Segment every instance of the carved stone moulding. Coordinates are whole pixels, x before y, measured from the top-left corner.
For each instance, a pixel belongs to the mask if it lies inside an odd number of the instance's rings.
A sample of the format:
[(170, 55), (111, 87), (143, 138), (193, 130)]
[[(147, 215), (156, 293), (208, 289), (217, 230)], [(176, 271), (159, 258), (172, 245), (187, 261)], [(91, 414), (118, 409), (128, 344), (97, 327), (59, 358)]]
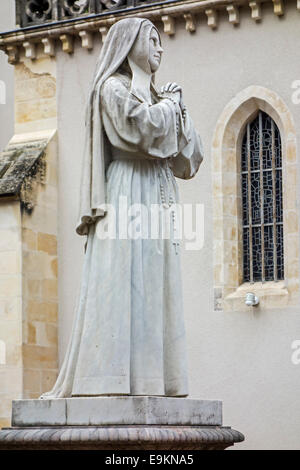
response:
[(273, 0), (274, 8), (274, 12), (277, 16), (281, 16), (284, 15), (284, 5), (282, 0)]
[(46, 55), (53, 56), (55, 55), (55, 42), (54, 40), (47, 37), (46, 38), (42, 38), (42, 40), (41, 40), (44, 47), (44, 52)]
[(251, 16), (255, 21), (259, 21), (262, 19), (261, 8), (261, 3), (258, 1), (254, 0), (249, 2), (249, 6), (251, 9)]
[(93, 35), (90, 33), (84, 30), (80, 30), (82, 31), (79, 31), (79, 36), (81, 37), (82, 45), (83, 48), (89, 49), (89, 50), (93, 48)]
[(0, 430), (0, 450), (18, 449), (61, 449), (70, 450), (74, 449), (107, 450), (196, 450), (224, 449), (244, 440), (243, 434), (223, 425), (222, 404), (221, 400), (208, 400), (168, 397), (140, 396), (101, 396), (97, 397), (84, 397), (14, 400), (12, 407), (12, 428)]
[(79, 15), (85, 12), (88, 8), (89, 4), (89, 0), (76, 0), (78, 1), (70, 0), (63, 0), (63, 7), (66, 11), (72, 15)]
[[(284, 13), (283, 0), (175, 0), (172, 4), (162, 2), (158, 4), (145, 0), (42, 0), (21, 0), (24, 10), (32, 19), (32, 23), (37, 20), (39, 24), (32, 28), (22, 29), (0, 35), (0, 48), (7, 53), (9, 63), (13, 64), (19, 61), (22, 50), (26, 58), (35, 59), (39, 51), (43, 50), (44, 54), (54, 56), (56, 50), (60, 49), (69, 54), (74, 52), (74, 38), (79, 37), (81, 46), (87, 50), (92, 50), (97, 34), (103, 42), (111, 25), (125, 17), (143, 17), (148, 18), (155, 23), (161, 23), (165, 34), (170, 37), (174, 37), (176, 30), (176, 19), (184, 20), (186, 31), (190, 34), (195, 33), (200, 15), (206, 15), (207, 25), (213, 30), (217, 30), (219, 13), (223, 10), (227, 13), (228, 21), (234, 26), (239, 25), (240, 21), (239, 9), (247, 5), (252, 18), (258, 23), (262, 18), (262, 3), (268, 2), (273, 5), (273, 13), (281, 17)], [(295, 7), (300, 10), (300, 0), (296, 1)], [(43, 49), (37, 47), (39, 43), (43, 45)], [(63, 18), (64, 22), (56, 21)]]
[(35, 43), (29, 41), (25, 41), (24, 43), (23, 41), (23, 46), (25, 50), (25, 56), (26, 58), (35, 59), (36, 57), (36, 48)]
[(216, 29), (218, 24), (218, 17), (217, 10), (216, 10), (212, 8), (209, 8), (205, 10), (205, 12), (207, 16), (207, 22), (208, 26), (212, 29)]
[(12, 65), (18, 62), (19, 58), (19, 51), (17, 46), (11, 45), (9, 45), (4, 49), (8, 57), (8, 63), (12, 64)]
[(164, 25), (164, 32), (168, 35), (170, 36), (175, 34), (175, 22), (174, 17), (173, 17), (169, 15), (163, 15), (161, 18), (162, 21)]
[(186, 30), (190, 32), (195, 32), (196, 30), (196, 20), (194, 15), (190, 13), (187, 13), (183, 15), (186, 22)]
[[(17, 0), (16, 24), (19, 24), (23, 28), (28, 26), (52, 21), (61, 20), (99, 13), (111, 10), (121, 9), (133, 6), (133, 0)], [(137, 3), (145, 3), (141, 1)]]
[(226, 9), (227, 9), (229, 17), (229, 22), (234, 25), (239, 24), (239, 12), (238, 7), (232, 4), (230, 5), (228, 5)]
[(75, 426), (12, 428), (0, 430), (0, 450), (109, 450), (222, 450), (244, 440), (244, 436), (239, 432), (228, 427), (192, 426), (150, 426), (140, 425), (138, 426)]
[(45, 138), (40, 140), (32, 141), (26, 143), (22, 142), (21, 144), (9, 143), (0, 155), (0, 197), (13, 197), (21, 200), (21, 206), (27, 210), (31, 211), (35, 205), (36, 199), (36, 194), (34, 188), (37, 180), (44, 181), (45, 173), (45, 166), (44, 153), (48, 142)]
[(24, 8), (25, 12), (23, 12), (23, 16), (33, 23), (40, 23), (52, 18), (53, 0), (46, 0), (42, 1), (38, 0), (26, 0), (21, 3), (21, 8)]
[(73, 36), (72, 36), (68, 34), (63, 34), (59, 36), (62, 43), (62, 50), (67, 53), (69, 53), (69, 54), (73, 52)]

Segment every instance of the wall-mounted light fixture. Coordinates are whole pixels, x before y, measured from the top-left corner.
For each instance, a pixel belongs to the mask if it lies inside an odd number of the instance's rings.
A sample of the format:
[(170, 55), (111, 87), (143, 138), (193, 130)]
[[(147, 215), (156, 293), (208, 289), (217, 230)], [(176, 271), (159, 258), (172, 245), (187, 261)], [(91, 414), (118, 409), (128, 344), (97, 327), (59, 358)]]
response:
[(245, 303), (248, 306), (255, 306), (259, 304), (259, 298), (253, 293), (249, 292), (246, 294)]

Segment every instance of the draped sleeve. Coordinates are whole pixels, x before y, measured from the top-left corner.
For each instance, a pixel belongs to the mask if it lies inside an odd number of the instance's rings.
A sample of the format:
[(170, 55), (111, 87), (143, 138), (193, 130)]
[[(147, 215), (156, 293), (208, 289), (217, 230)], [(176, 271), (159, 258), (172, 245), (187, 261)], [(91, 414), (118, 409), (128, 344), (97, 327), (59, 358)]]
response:
[(150, 105), (141, 101), (133, 95), (123, 82), (118, 77), (110, 77), (103, 85), (101, 91), (101, 108), (103, 123), (108, 139), (112, 145), (122, 150), (129, 152), (138, 153), (143, 158), (168, 158), (179, 154), (189, 144), (183, 128), (180, 125), (180, 106), (168, 98), (162, 99), (158, 103)]
[(183, 130), (188, 142), (177, 154), (174, 158), (171, 159), (171, 166), (174, 176), (183, 179), (189, 179), (193, 177), (197, 172), (203, 159), (203, 147), (201, 139), (195, 128), (193, 123), (187, 111), (185, 111), (185, 117), (179, 116)]

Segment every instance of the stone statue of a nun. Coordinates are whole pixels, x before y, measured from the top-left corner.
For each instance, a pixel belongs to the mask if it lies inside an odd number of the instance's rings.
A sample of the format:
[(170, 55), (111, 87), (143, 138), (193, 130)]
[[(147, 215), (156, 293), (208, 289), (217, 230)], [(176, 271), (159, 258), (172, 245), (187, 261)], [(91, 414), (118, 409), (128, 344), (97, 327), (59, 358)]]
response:
[(160, 64), (162, 49), (159, 33), (153, 24), (144, 18), (122, 19), (111, 27), (101, 51), (87, 105), (85, 149), (81, 183), (80, 216), (76, 231), (79, 235), (87, 235), (86, 247), (79, 299), (75, 314), (72, 333), (67, 351), (59, 376), (52, 390), (40, 398), (56, 398), (77, 396), (125, 395), (188, 396), (188, 391), (185, 332), (184, 328), (180, 265), (180, 254), (172, 236), (159, 239), (140, 237), (99, 237), (98, 232), (109, 216), (110, 206), (121, 212), (120, 200), (126, 199), (127, 205), (142, 204), (147, 208), (154, 204), (166, 207), (178, 202), (178, 190), (175, 177), (189, 179), (195, 175), (203, 158), (201, 142), (182, 100), (182, 89), (174, 83), (169, 83), (158, 93), (154, 84), (154, 75)]

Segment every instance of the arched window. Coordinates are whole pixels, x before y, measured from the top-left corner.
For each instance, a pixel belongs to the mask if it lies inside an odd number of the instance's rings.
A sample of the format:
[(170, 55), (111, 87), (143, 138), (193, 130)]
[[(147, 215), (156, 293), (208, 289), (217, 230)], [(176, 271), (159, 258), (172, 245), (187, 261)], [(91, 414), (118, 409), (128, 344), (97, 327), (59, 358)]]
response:
[(269, 281), (276, 281), (284, 278), (283, 224), (282, 187), (282, 156), (280, 132), (274, 120), (265, 112), (259, 111), (255, 119), (247, 125), (242, 142), (241, 163), (241, 183), (243, 238), (243, 272), (244, 282)]

